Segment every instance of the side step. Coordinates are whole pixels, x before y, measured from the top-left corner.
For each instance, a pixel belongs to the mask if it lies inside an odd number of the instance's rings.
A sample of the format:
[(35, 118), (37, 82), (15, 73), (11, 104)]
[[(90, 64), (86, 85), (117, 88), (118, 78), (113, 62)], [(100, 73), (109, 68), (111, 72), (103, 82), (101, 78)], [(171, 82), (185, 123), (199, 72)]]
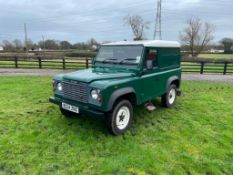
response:
[(144, 105), (144, 106), (148, 111), (152, 111), (156, 110), (156, 108), (152, 102), (149, 102)]

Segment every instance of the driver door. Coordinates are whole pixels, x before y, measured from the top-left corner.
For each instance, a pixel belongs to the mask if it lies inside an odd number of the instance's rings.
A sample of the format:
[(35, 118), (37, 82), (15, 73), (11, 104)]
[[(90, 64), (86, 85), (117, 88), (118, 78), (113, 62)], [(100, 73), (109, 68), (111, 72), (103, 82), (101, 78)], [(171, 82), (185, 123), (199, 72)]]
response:
[(141, 98), (142, 96), (142, 101), (148, 101), (154, 98), (159, 95), (160, 95), (161, 91), (159, 74), (158, 59), (158, 53), (156, 48), (146, 48), (143, 63), (143, 73), (141, 77), (142, 87), (142, 91)]

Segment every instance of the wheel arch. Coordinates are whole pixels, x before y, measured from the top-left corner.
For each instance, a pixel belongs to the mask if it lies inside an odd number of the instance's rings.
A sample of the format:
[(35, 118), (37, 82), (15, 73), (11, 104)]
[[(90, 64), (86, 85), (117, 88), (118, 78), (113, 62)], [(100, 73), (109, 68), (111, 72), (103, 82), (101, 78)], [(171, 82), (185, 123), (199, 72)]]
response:
[(175, 84), (177, 87), (178, 89), (180, 86), (180, 78), (177, 76), (173, 76), (169, 78), (166, 85), (166, 92), (168, 90), (171, 84)]
[(126, 99), (130, 101), (133, 106), (135, 106), (137, 103), (137, 99), (135, 90), (131, 87), (129, 87), (125, 88), (119, 89), (113, 92), (109, 99), (109, 101), (107, 107), (107, 111), (111, 111), (117, 101), (121, 99)]

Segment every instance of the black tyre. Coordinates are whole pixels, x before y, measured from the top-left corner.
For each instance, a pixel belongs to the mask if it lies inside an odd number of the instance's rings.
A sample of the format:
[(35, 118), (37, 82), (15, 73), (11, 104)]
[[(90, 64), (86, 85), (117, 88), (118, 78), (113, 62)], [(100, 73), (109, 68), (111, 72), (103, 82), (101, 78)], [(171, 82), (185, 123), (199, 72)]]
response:
[(123, 101), (119, 101), (114, 107), (114, 108), (110, 114), (109, 112), (106, 116), (106, 124), (108, 129), (111, 134), (115, 135), (119, 135), (125, 132), (130, 126), (132, 122), (133, 116), (133, 108), (131, 103), (127, 100), (121, 100)]
[(60, 111), (62, 114), (63, 115), (68, 118), (76, 117), (80, 115), (81, 114), (79, 114), (72, 112), (71, 112), (60, 107)]
[(167, 92), (167, 93), (164, 94), (161, 98), (162, 107), (163, 106), (169, 108), (173, 106), (175, 103), (177, 95), (177, 88), (175, 84), (171, 84)]

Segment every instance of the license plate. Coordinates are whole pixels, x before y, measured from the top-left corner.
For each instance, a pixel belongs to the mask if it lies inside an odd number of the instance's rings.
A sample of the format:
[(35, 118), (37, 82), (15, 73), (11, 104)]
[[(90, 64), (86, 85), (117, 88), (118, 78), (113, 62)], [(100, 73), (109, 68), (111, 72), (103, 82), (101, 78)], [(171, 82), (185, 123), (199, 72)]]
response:
[(69, 111), (76, 113), (79, 113), (79, 108), (75, 106), (70, 105), (65, 103), (62, 103), (62, 108)]

